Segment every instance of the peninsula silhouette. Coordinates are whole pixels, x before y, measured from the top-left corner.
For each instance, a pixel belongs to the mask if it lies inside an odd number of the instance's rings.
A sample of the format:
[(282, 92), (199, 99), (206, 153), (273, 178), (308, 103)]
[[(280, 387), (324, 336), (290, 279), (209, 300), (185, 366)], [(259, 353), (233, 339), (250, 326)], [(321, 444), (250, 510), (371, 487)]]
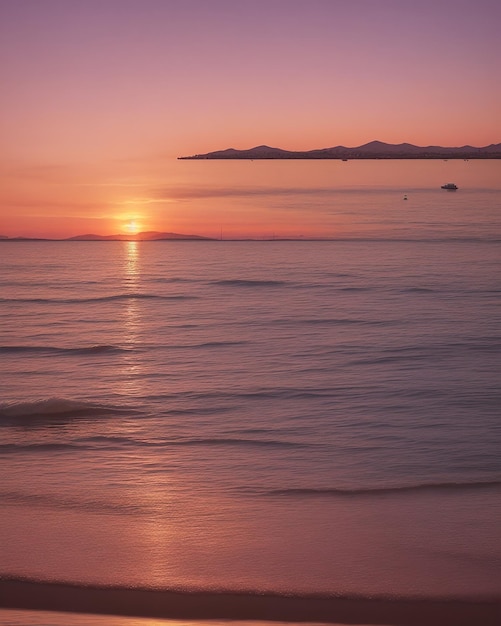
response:
[(467, 145), (460, 147), (450, 147), (432, 146), (422, 147), (407, 143), (395, 144), (390, 144), (378, 141), (373, 141), (366, 144), (353, 148), (342, 146), (333, 147), (308, 151), (291, 151), (262, 145), (246, 150), (239, 150), (232, 148), (190, 156), (177, 157), (180, 159), (192, 160), (213, 159), (339, 159), (343, 160), (356, 159), (495, 159), (501, 158), (501, 143), (488, 145), (480, 148)]

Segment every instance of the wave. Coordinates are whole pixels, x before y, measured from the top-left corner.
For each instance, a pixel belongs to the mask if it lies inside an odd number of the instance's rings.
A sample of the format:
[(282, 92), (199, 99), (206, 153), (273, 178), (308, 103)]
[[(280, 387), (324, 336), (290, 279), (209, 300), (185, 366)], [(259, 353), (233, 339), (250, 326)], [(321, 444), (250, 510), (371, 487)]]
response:
[(147, 299), (170, 300), (188, 300), (199, 299), (198, 296), (182, 294), (163, 295), (144, 293), (122, 293), (105, 296), (101, 296), (82, 298), (0, 298), (0, 302), (23, 303), (69, 304), (115, 301), (126, 301)]
[(114, 295), (82, 299), (73, 300), (79, 302), (99, 302), (119, 300), (135, 300), (148, 299), (171, 300), (187, 300), (198, 299), (197, 296), (181, 294), (164, 295), (144, 293), (123, 293)]
[[(210, 401), (219, 401), (223, 403), (222, 410), (229, 408), (224, 403), (231, 403), (233, 406), (237, 401), (270, 400), (276, 399), (291, 400), (321, 398), (332, 398), (340, 392), (330, 387), (309, 388), (299, 389), (294, 387), (292, 388), (278, 387), (276, 388), (235, 391), (232, 392), (221, 390), (208, 391), (203, 393), (195, 391), (183, 391), (175, 392), (165, 397), (165, 399), (178, 400), (197, 402), (202, 402), (206, 405)], [(165, 410), (166, 413), (182, 414), (183, 413), (199, 412), (201, 408), (194, 408), (184, 409), (174, 408)], [(210, 406), (208, 412), (218, 411), (219, 408)], [(345, 388), (343, 394), (349, 389)], [(201, 410), (206, 410), (203, 406)]]
[(426, 287), (419, 287), (415, 286), (417, 287), (399, 288), (396, 290), (403, 293), (433, 293), (437, 291), (437, 289), (430, 288)]
[(292, 323), (300, 325), (376, 325), (381, 325), (388, 326), (394, 322), (391, 320), (383, 320), (385, 321), (376, 320), (353, 318), (314, 318), (310, 319), (304, 319), (292, 320)]
[(52, 346), (37, 346), (33, 345), (23, 346), (0, 346), (0, 354), (3, 353), (41, 353), (46, 354), (50, 353), (63, 355), (66, 354), (76, 354), (80, 355), (91, 354), (110, 353), (131, 352), (133, 348), (123, 348), (113, 345), (102, 344), (84, 347), (75, 347), (71, 348)]
[(53, 452), (80, 449), (85, 446), (73, 443), (28, 443), (24, 444), (12, 443), (2, 443), (0, 446), (0, 454), (26, 452)]
[(498, 354), (501, 347), (501, 343), (498, 337), (493, 336), (479, 337), (471, 340), (448, 342), (436, 342), (433, 344), (422, 343), (417, 345), (393, 347), (388, 349), (381, 350), (381, 356), (367, 358), (367, 357), (354, 359), (349, 363), (352, 365), (362, 365), (383, 364), (404, 361), (410, 361), (415, 362), (428, 359), (432, 356), (448, 357), (456, 354), (468, 353), (477, 353)]
[(297, 497), (340, 496), (354, 496), (377, 495), (435, 490), (446, 491), (453, 491), (482, 488), (497, 488), (501, 487), (501, 480), (492, 480), (489, 481), (449, 482), (427, 483), (423, 483), (408, 485), (376, 487), (348, 488), (291, 488), (270, 490), (265, 492), (266, 495), (274, 496)]
[(35, 493), (25, 493), (13, 491), (0, 491), (0, 498), (4, 504), (17, 505), (26, 505), (30, 507), (38, 507), (46, 509), (75, 510), (103, 514), (120, 514), (133, 515), (141, 513), (145, 513), (152, 514), (152, 509), (134, 502), (114, 502), (108, 499), (104, 500), (97, 500), (85, 498), (74, 498), (62, 497), (58, 495)]
[(310, 447), (310, 445), (300, 443), (276, 440), (265, 440), (236, 438), (202, 438), (198, 439), (192, 439), (167, 442), (167, 445), (180, 445), (189, 446), (208, 445), (212, 446), (216, 445), (229, 446), (250, 446), (254, 447), (295, 448), (299, 448)]
[(234, 340), (236, 341), (229, 340), (226, 341), (215, 341), (207, 342), (199, 344), (192, 346), (185, 346), (191, 348), (203, 348), (222, 347), (231, 346), (244, 345), (250, 342), (246, 340)]
[[(220, 341), (214, 341), (192, 344), (158, 344), (154, 346), (148, 346), (149, 349), (163, 349), (167, 348), (169, 350), (191, 350), (206, 349), (224, 347), (230, 347), (244, 345), (251, 343), (247, 340), (222, 340)], [(183, 328), (188, 326), (182, 326)]]
[[(46, 452), (80, 450), (114, 450), (125, 447), (144, 448), (162, 448), (198, 446), (232, 446), (279, 448), (300, 448), (311, 447), (311, 444), (273, 439), (258, 439), (235, 437), (210, 437), (175, 439), (159, 441), (150, 441), (127, 437), (107, 435), (96, 435), (82, 439), (77, 442), (42, 442), (20, 443), (0, 443), (0, 454), (17, 453)], [(45, 405), (46, 414), (40, 413), (40, 403), (25, 403), (31, 405), (27, 407), (18, 405), (0, 409), (0, 417), (17, 418), (43, 415), (60, 416), (59, 406), (54, 413), (54, 407)], [(68, 416), (67, 411), (63, 415)]]
[(354, 326), (358, 325), (367, 326), (388, 326), (402, 323), (398, 320), (376, 320), (356, 318), (288, 318), (277, 318), (270, 321), (270, 325), (299, 326)]
[(181, 283), (199, 283), (200, 279), (196, 278), (176, 277), (155, 277), (150, 279), (151, 282), (164, 284)]
[[(83, 347), (64, 347), (52, 346), (26, 345), (0, 346), (0, 354), (56, 354), (61, 356), (80, 355), (111, 354), (128, 353), (137, 352), (139, 347), (122, 347), (114, 345), (103, 344)], [(150, 350), (155, 349), (184, 350), (220, 348), (238, 346), (250, 343), (245, 340), (222, 340), (220, 341), (213, 341), (196, 344), (183, 344), (163, 345), (159, 344), (141, 347)]]
[(90, 443), (102, 444), (110, 446), (128, 446), (150, 448), (163, 448), (189, 446), (245, 446), (275, 448), (298, 448), (311, 447), (311, 444), (305, 444), (280, 440), (264, 439), (257, 439), (222, 437), (196, 438), (177, 439), (161, 441), (148, 441), (124, 437), (102, 436), (98, 435), (85, 440)]
[(211, 281), (210, 284), (224, 286), (247, 287), (279, 287), (292, 286), (291, 282), (276, 280), (269, 280), (247, 279), (223, 279), (221, 280)]
[(0, 404), (0, 418), (8, 419), (37, 418), (47, 419), (54, 418), (65, 418), (81, 416), (93, 416), (128, 413), (137, 413), (137, 410), (126, 406), (117, 406), (101, 403), (81, 401), (54, 397), (50, 398), (23, 402), (13, 402)]
[(57, 611), (185, 620), (238, 620), (359, 624), (378, 624), (406, 626), (436, 626), (445, 624), (494, 626), (498, 624), (501, 597), (450, 597), (337, 595), (238, 590), (230, 591), (208, 590), (157, 589), (136, 587), (95, 585), (39, 580), (5, 574), (0, 576), (0, 608)]

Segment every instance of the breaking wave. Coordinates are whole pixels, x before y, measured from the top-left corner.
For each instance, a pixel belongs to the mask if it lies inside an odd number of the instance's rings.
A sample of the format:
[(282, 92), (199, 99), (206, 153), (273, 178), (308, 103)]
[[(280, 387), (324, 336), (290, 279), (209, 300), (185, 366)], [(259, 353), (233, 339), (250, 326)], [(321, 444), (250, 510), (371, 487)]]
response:
[(14, 402), (0, 404), (0, 418), (15, 419), (30, 418), (28, 419), (39, 418), (45, 419), (54, 418), (63, 418), (83, 416), (94, 416), (116, 414), (137, 413), (137, 410), (126, 406), (116, 406), (108, 404), (74, 400), (53, 397), (34, 401)]
[(378, 495), (421, 491), (438, 490), (454, 491), (481, 488), (497, 488), (501, 487), (501, 480), (493, 480), (491, 481), (449, 482), (427, 483), (423, 483), (411, 485), (353, 488), (354, 489), (332, 488), (294, 488), (270, 490), (265, 493), (272, 496), (297, 497), (308, 497)]

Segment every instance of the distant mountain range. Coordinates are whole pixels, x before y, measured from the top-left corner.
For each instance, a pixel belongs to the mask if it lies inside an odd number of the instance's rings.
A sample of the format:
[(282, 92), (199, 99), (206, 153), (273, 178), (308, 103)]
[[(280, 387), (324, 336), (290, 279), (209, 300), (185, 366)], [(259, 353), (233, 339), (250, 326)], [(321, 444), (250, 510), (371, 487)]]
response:
[(0, 234), (0, 241), (41, 241), (39, 240), (50, 241), (153, 241), (176, 240), (212, 240), (212, 238), (195, 235), (191, 235), (151, 231), (134, 234), (98, 235), (94, 234), (87, 234), (75, 236), (63, 239), (40, 238), (22, 237), (8, 237)]
[(80, 235), (68, 238), (65, 240), (72, 241), (103, 241), (107, 240), (126, 241), (151, 241), (174, 240), (209, 240), (212, 238), (195, 235), (191, 235), (175, 233), (170, 233), (151, 231), (134, 234), (120, 234), (105, 236), (92, 234)]
[(184, 157), (177, 157), (181, 159), (310, 159), (448, 159), (495, 159), (501, 158), (501, 144), (492, 144), (488, 146), (479, 148), (471, 146), (453, 147), (430, 146), (424, 147), (416, 146), (408, 143), (390, 144), (378, 141), (371, 142), (354, 148), (342, 146), (306, 151), (290, 151), (263, 145), (246, 150), (238, 150), (231, 148), (207, 153)]

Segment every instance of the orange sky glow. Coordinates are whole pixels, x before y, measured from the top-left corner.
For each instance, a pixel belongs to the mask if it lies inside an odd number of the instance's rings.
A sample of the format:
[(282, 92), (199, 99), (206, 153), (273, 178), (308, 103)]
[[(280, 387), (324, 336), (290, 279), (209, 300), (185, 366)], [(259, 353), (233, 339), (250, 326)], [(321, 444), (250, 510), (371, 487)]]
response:
[[(112, 234), (156, 230), (214, 235), (224, 217), (212, 188), (221, 180), (253, 190), (252, 176), (247, 181), (238, 167), (229, 167), (225, 177), (214, 177), (214, 167), (176, 161), (176, 157), (232, 147), (243, 149), (264, 144), (296, 151), (340, 145), (356, 146), (376, 139), (390, 143), (410, 142), (418, 145), (481, 146), (500, 142), (501, 86), (496, 78), (501, 54), (498, 32), (501, 4), (495, 0), (425, 0), (415, 3), (392, 0), (272, 0), (248, 2), (187, 0), (23, 1), (0, 0), (0, 74), (2, 85), (0, 235), (62, 237), (86, 233)], [(240, 213), (232, 212), (232, 231), (255, 230), (264, 221), (269, 232), (276, 226), (272, 214), (249, 217), (249, 204), (242, 195)]]

